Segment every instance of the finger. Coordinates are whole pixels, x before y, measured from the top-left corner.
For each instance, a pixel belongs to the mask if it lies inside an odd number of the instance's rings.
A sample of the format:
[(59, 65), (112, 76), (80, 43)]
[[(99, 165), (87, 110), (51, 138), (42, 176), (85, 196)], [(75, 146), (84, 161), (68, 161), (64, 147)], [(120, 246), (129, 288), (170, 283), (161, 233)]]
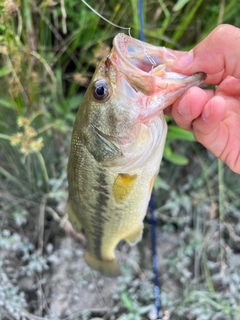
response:
[(217, 90), (219, 92), (228, 96), (231, 96), (240, 97), (240, 80), (235, 78), (231, 76), (227, 76), (221, 83), (218, 87)]
[(179, 126), (186, 130), (192, 130), (192, 122), (200, 116), (203, 111), (204, 107), (208, 101), (213, 95), (213, 91), (209, 91), (205, 92), (205, 91), (197, 87), (192, 87), (180, 98), (172, 105), (171, 110), (171, 115)]
[(189, 74), (193, 74), (200, 71), (204, 72), (211, 76), (219, 74), (214, 83), (217, 84), (220, 77), (223, 72), (236, 78), (240, 79), (240, 65), (239, 61), (240, 51), (240, 29), (230, 25), (221, 25), (217, 27), (201, 42), (197, 46), (187, 53), (183, 55), (172, 64), (176, 70)]
[(172, 105), (169, 106), (164, 109), (164, 114), (168, 116), (172, 117)]
[(209, 150), (217, 157), (225, 161), (222, 156), (224, 151), (227, 147), (229, 137), (228, 128), (222, 120), (224, 119), (226, 113), (227, 107), (225, 100), (221, 96), (216, 96), (209, 100), (209, 101), (204, 108), (202, 115), (197, 119), (193, 123), (193, 132), (196, 140), (199, 142)]
[[(207, 77), (206, 80), (202, 83), (207, 84), (213, 84), (218, 85), (226, 75), (226, 73), (224, 70), (212, 75), (211, 74), (207, 74)], [(191, 75), (195, 73), (195, 72), (188, 71), (187, 69), (180, 69), (175, 67), (175, 63), (176, 64), (175, 62), (173, 66), (172, 65), (172, 70), (176, 72), (183, 73), (189, 75)], [(179, 58), (182, 57), (188, 52), (184, 52), (171, 50), (177, 57), (177, 59), (181, 59)], [(203, 70), (199, 70), (197, 72), (201, 71)]]
[(239, 135), (240, 137), (239, 117), (235, 115), (231, 117), (230, 115), (226, 116), (228, 102), (224, 98), (219, 96), (215, 96), (207, 103), (201, 116), (193, 122), (193, 130), (196, 140), (198, 141), (211, 151), (215, 156), (219, 158), (223, 161), (235, 172), (240, 174), (240, 156)]
[[(208, 101), (204, 107), (202, 112), (200, 116), (195, 120), (194, 120), (192, 124), (194, 133), (196, 140), (200, 142), (209, 148), (212, 146), (212, 149), (215, 145), (217, 136), (220, 122), (222, 121), (225, 115), (227, 110), (227, 106), (226, 102), (224, 98), (220, 96), (215, 96)], [(221, 136), (220, 141), (223, 141)]]

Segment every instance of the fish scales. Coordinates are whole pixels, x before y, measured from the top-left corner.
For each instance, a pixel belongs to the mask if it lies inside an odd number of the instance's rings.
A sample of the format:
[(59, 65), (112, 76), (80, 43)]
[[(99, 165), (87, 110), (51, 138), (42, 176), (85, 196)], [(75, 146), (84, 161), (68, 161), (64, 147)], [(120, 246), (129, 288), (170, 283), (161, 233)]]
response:
[(181, 75), (171, 71), (171, 65), (176, 58), (170, 50), (145, 43), (122, 34), (118, 34), (113, 41), (113, 48), (109, 56), (103, 59), (97, 68), (90, 83), (77, 114), (73, 130), (71, 148), (68, 165), (69, 196), (68, 203), (69, 218), (74, 228), (79, 232), (83, 232), (87, 240), (85, 259), (89, 266), (107, 276), (117, 276), (120, 272), (115, 256), (115, 247), (123, 239), (132, 244), (141, 240), (143, 229), (143, 220), (146, 213), (155, 177), (158, 173), (163, 152), (167, 129), (166, 123), (162, 110), (171, 104), (186, 90), (191, 86), (200, 84), (205, 78), (205, 74), (200, 72), (192, 76)]
[[(71, 222), (78, 232), (83, 229), (88, 241), (88, 252), (99, 260), (113, 260), (114, 256), (113, 249), (121, 239), (129, 237), (129, 241), (134, 243), (141, 238), (142, 230), (142, 221), (145, 215), (149, 198), (150, 190), (148, 190), (152, 173), (143, 172), (133, 172), (139, 177), (127, 201), (125, 202), (116, 203), (112, 196), (112, 187), (118, 175), (113, 173), (109, 174), (108, 170), (104, 170), (101, 165), (96, 166), (96, 162), (94, 159), (84, 160), (77, 156), (74, 162), (79, 171), (81, 162), (84, 168), (84, 172), (76, 185), (69, 185), (69, 193), (75, 196), (75, 200), (71, 202), (72, 210), (79, 213), (77, 220), (81, 220), (81, 227), (77, 228), (78, 223), (76, 223), (70, 213)], [(136, 229), (136, 237), (130, 239), (129, 230)], [(118, 265), (114, 264), (113, 275), (119, 274)], [(69, 163), (73, 163), (71, 158)], [(71, 186), (72, 186), (74, 191), (72, 192)], [(79, 202), (82, 205), (79, 207)]]

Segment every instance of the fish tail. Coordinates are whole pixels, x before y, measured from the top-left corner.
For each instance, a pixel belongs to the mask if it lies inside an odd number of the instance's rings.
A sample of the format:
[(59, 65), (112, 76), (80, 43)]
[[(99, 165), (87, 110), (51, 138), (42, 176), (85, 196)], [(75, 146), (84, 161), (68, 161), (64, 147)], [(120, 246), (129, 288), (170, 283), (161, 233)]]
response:
[(96, 257), (91, 254), (92, 253), (86, 252), (85, 256), (85, 260), (88, 265), (93, 269), (100, 272), (101, 273), (106, 276), (111, 277), (117, 277), (119, 274), (120, 276), (120, 269), (117, 263), (114, 259), (110, 260), (100, 260)]

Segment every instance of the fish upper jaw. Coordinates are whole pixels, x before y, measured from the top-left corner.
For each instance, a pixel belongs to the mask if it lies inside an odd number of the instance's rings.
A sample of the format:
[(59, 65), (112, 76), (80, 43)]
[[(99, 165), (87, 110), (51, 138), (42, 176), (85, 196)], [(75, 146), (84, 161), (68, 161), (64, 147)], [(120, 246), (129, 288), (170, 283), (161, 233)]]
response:
[(165, 77), (166, 72), (170, 71), (173, 63), (176, 59), (176, 57), (171, 50), (161, 47), (154, 46), (120, 33), (116, 35), (113, 41), (113, 47), (110, 55), (110, 59), (113, 65), (124, 75), (131, 85), (132, 87), (146, 95), (151, 95), (155, 92), (156, 82), (155, 75)]
[(187, 89), (193, 86), (197, 86), (205, 80), (206, 76), (203, 72), (199, 72), (191, 76), (188, 76), (171, 71), (171, 67), (176, 58), (173, 52), (167, 48), (154, 46), (120, 33), (114, 39), (113, 44), (113, 48), (110, 55), (110, 59), (114, 67), (125, 79), (122, 83), (129, 97), (136, 101), (137, 105), (140, 107), (139, 116), (140, 121), (147, 121), (161, 113), (163, 109), (175, 102)]
[(112, 53), (115, 53), (122, 62), (126, 66), (130, 68), (134, 67), (144, 72), (149, 73), (153, 69), (161, 65), (165, 65), (170, 68), (177, 57), (171, 50), (164, 47), (155, 46), (120, 33), (115, 36), (113, 42), (113, 46)]

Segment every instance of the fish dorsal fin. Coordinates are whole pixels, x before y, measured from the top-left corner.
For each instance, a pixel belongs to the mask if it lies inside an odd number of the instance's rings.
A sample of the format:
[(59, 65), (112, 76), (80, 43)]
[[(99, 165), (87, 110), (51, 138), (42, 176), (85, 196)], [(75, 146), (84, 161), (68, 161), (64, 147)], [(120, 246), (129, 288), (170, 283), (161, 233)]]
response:
[(137, 175), (119, 174), (115, 180), (114, 182), (112, 192), (113, 190), (113, 196), (116, 203), (120, 203), (122, 202), (128, 197), (132, 190), (134, 186), (135, 181), (137, 177)]

